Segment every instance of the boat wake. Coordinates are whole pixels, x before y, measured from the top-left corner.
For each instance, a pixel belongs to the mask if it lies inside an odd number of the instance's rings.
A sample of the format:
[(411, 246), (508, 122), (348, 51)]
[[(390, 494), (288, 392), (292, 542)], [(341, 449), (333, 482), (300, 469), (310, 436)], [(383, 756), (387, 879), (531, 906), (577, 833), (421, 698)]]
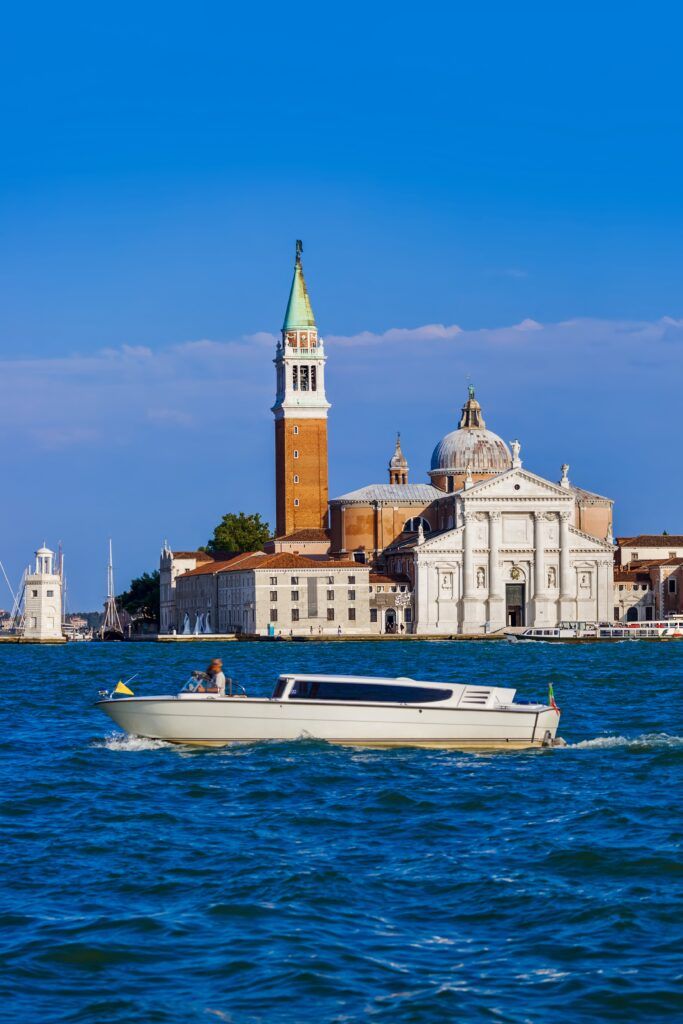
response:
[(670, 749), (683, 747), (683, 737), (669, 735), (665, 733), (642, 734), (634, 737), (616, 736), (605, 736), (568, 744), (565, 749), (601, 749), (622, 748), (639, 749), (666, 748)]
[(173, 747), (173, 745), (161, 740), (151, 739), (133, 736), (121, 733), (112, 733), (99, 740), (95, 741), (94, 746), (117, 752), (136, 752), (154, 750)]

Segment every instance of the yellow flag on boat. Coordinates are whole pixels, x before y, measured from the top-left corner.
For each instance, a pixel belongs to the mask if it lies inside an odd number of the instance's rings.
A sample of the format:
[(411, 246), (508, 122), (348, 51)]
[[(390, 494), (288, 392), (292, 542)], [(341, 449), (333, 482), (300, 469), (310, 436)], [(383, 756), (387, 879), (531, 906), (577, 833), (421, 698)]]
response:
[(133, 696), (134, 692), (127, 686), (121, 681), (119, 681), (113, 692), (116, 693), (120, 693)]

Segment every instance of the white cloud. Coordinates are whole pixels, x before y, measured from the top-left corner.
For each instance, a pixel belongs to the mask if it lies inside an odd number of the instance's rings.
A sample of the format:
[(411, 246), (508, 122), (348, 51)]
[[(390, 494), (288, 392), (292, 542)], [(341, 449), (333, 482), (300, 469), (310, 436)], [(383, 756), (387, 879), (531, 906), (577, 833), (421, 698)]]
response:
[[(233, 340), (197, 339), (155, 350), (139, 345), (46, 359), (0, 361), (0, 425), (5, 443), (16, 449), (90, 449), (115, 432), (118, 444), (144, 441), (145, 432), (154, 431), (154, 445), (163, 429), (171, 435), (199, 428), (242, 431), (246, 423), (260, 422), (270, 406), (274, 385), (270, 351), (274, 351), (276, 336), (264, 331)], [(399, 405), (431, 390), (436, 394), (456, 389), (469, 372), (482, 386), (502, 378), (520, 387), (519, 375), (553, 388), (585, 373), (586, 359), (593, 359), (592, 372), (617, 378), (636, 369), (641, 382), (670, 364), (683, 339), (683, 320), (666, 316), (649, 322), (578, 318), (556, 323), (541, 323), (528, 317), (515, 325), (467, 330), (457, 325), (433, 324), (327, 337), (330, 360), (330, 390), (347, 376), (386, 384)], [(657, 356), (656, 345), (666, 345), (666, 353)], [(353, 393), (361, 396), (365, 383)], [(348, 405), (352, 395), (340, 398)]]

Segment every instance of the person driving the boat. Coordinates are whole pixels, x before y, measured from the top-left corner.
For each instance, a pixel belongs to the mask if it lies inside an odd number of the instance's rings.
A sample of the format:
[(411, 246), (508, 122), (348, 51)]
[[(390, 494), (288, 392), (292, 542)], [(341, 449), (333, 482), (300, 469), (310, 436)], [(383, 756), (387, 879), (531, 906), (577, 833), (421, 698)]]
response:
[(226, 679), (222, 669), (222, 659), (213, 659), (210, 663), (205, 673), (202, 673), (195, 692), (202, 693), (216, 693), (221, 696), (225, 696)]

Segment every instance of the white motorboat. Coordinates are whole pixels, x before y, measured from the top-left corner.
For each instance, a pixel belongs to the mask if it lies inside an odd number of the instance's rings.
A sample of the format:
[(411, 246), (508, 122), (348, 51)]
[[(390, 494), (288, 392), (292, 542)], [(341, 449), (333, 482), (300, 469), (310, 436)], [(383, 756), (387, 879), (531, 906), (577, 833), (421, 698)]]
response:
[(176, 695), (154, 696), (128, 696), (104, 695), (96, 704), (119, 726), (132, 735), (182, 744), (220, 746), (238, 742), (281, 741), (311, 738), (338, 744), (380, 747), (408, 746), (463, 749), (524, 749), (562, 744), (556, 737), (560, 714), (551, 696), (549, 704), (515, 701), (516, 689), (455, 683), (418, 681), (407, 678), (379, 678), (359, 676), (282, 674), (269, 698), (248, 697), (244, 693), (225, 696), (197, 691), (196, 683), (191, 681)]

